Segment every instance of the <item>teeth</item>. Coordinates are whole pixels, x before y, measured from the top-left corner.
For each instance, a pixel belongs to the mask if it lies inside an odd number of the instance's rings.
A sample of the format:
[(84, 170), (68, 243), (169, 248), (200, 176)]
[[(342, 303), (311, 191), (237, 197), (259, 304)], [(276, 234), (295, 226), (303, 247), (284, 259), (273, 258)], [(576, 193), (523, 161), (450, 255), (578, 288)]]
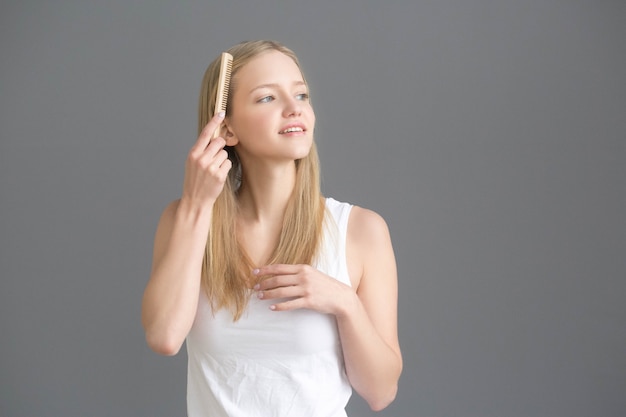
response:
[(301, 132), (303, 132), (303, 129), (300, 127), (291, 127), (282, 131), (281, 133)]

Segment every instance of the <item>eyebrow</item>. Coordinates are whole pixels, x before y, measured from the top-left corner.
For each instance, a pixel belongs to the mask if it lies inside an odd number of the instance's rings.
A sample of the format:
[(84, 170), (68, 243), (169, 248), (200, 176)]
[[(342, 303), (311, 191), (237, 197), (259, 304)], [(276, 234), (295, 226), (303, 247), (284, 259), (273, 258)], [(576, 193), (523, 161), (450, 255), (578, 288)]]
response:
[[(257, 86), (250, 90), (249, 94), (251, 94), (255, 91), (259, 89), (266, 88), (280, 88), (280, 85), (277, 83), (267, 83), (269, 84), (264, 84)], [(303, 81), (295, 81), (291, 84), (294, 86), (306, 86), (306, 83)]]

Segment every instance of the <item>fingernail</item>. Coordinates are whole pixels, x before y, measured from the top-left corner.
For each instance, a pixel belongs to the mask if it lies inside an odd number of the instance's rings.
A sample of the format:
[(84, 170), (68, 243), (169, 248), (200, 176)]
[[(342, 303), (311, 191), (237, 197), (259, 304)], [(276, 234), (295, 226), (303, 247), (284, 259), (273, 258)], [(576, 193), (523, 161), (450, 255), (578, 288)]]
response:
[(255, 275), (257, 275), (260, 271), (259, 269), (255, 269), (251, 272)]
[(276, 310), (276, 306), (274, 305), (272, 305), (268, 308), (270, 308), (270, 310)]
[(217, 113), (217, 116), (220, 118), (224, 118), (225, 116), (225, 112), (223, 111), (221, 111)]
[(255, 290), (258, 290), (260, 288), (260, 284), (257, 284), (253, 286), (254, 291)]
[(263, 292), (258, 292), (257, 295), (258, 298), (261, 299), (262, 299), (264, 295), (263, 296)]

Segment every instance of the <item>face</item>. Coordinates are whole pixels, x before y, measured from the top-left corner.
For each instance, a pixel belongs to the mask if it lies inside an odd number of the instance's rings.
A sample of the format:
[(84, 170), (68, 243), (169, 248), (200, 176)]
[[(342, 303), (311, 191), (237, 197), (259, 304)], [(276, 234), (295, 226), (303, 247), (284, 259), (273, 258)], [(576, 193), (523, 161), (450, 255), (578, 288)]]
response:
[(312, 145), (315, 116), (309, 101), (308, 90), (300, 70), (291, 58), (278, 51), (268, 51), (254, 58), (239, 70), (233, 78), (234, 90), (231, 105), (231, 114), (226, 118), (227, 134), (227, 143), (235, 146), (242, 162), (251, 158), (261, 158), (270, 161), (291, 161), (303, 158), (308, 154)]

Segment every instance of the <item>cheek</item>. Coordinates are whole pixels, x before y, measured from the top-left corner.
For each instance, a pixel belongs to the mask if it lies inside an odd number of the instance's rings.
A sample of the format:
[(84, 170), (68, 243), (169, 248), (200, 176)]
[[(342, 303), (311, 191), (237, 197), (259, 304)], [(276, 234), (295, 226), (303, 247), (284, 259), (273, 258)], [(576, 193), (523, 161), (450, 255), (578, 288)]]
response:
[(310, 124), (314, 127), (316, 120), (315, 112), (311, 106), (309, 106), (309, 112), (308, 117), (310, 121)]
[(232, 124), (232, 128), (236, 136), (242, 139), (259, 135), (271, 126), (271, 118), (269, 115), (257, 110), (258, 111), (247, 111), (238, 113), (238, 117), (234, 118)]
[(261, 112), (256, 112), (250, 115), (246, 121), (247, 131), (256, 135), (263, 135), (269, 129), (274, 126), (272, 123), (272, 119), (269, 114)]

